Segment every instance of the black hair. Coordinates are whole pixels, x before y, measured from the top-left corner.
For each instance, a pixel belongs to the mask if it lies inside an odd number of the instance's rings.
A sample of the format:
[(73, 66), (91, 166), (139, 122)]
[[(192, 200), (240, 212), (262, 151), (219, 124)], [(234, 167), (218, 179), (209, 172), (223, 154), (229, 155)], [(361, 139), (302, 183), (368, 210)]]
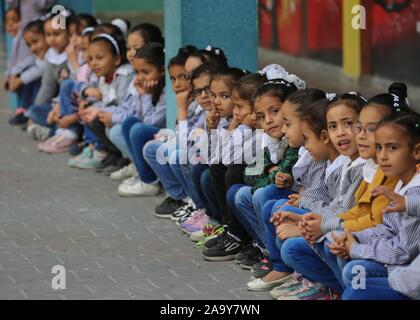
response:
[(192, 81), (202, 76), (203, 75), (207, 75), (212, 76), (217, 69), (218, 68), (214, 65), (206, 63), (204, 63), (195, 69), (192, 73), (191, 77), (191, 81)]
[(322, 131), (328, 130), (327, 119), (326, 117), (329, 103), (328, 99), (322, 99), (309, 103), (303, 104), (298, 106), (296, 111), (301, 121), (307, 122), (309, 126), (316, 135), (317, 137), (321, 136)]
[(407, 88), (406, 84), (402, 83), (392, 83), (388, 89), (388, 93), (384, 93), (376, 95), (368, 101), (366, 106), (377, 105), (383, 106), (388, 108), (392, 112), (408, 111), (412, 111), (409, 106), (408, 99)]
[(35, 20), (31, 21), (27, 24), (23, 30), (24, 34), (26, 32), (32, 32), (40, 34), (44, 34), (44, 21), (40, 19), (39, 20)]
[(321, 100), (326, 98), (326, 93), (323, 91), (319, 89), (313, 88), (309, 88), (307, 89), (303, 89), (299, 90), (294, 93), (291, 94), (287, 99), (288, 102), (299, 107), (308, 104), (312, 103), (316, 101)]
[(400, 112), (392, 113), (388, 116), (379, 124), (378, 128), (385, 125), (389, 124), (393, 124), (403, 128), (408, 138), (410, 147), (414, 147), (416, 145), (420, 143), (420, 115), (414, 111), (408, 112)]
[(297, 91), (297, 87), (293, 84), (281, 79), (266, 82), (257, 89), (253, 97), (253, 101), (255, 104), (255, 100), (261, 97), (266, 95), (278, 98), (280, 101), (285, 102), (289, 96)]
[(99, 24), (98, 23), (95, 17), (89, 14), (85, 13), (80, 13), (82, 14), (78, 14), (75, 18), (78, 28), (78, 31), (81, 35), (81, 32), (85, 29), (89, 27), (95, 27)]
[(212, 81), (221, 79), (225, 80), (226, 85), (229, 87), (231, 91), (232, 91), (239, 81), (246, 73), (245, 71), (238, 68), (225, 67), (221, 67), (217, 69), (216, 69), (212, 75), (212, 78), (210, 83), (210, 85)]
[(331, 100), (327, 111), (339, 105), (344, 105), (352, 109), (358, 113), (359, 114), (364, 106), (366, 105), (367, 101), (360, 93), (356, 92), (348, 92), (350, 93), (346, 93), (337, 96)]
[(5, 12), (4, 18), (4, 22), (5, 20), (6, 15), (10, 12), (15, 12), (18, 16), (19, 20), (21, 19), (21, 15), (19, 7), (9, 7)]
[(228, 61), (226, 56), (222, 49), (209, 46), (208, 48), (202, 50), (198, 50), (190, 55), (192, 56), (190, 57), (195, 57), (200, 59), (202, 63), (208, 63), (217, 65), (221, 67), (228, 67)]
[[(165, 63), (164, 48), (162, 44), (157, 42), (149, 42), (142, 47), (136, 54), (135, 59), (143, 59), (154, 66), (159, 70), (164, 69)], [(163, 79), (159, 82), (154, 91), (152, 95), (152, 102), (155, 107), (159, 100), (165, 86), (165, 76)]]
[(121, 29), (114, 25), (110, 23), (103, 23), (96, 26), (95, 29), (91, 35), (92, 38), (101, 33), (103, 33), (112, 34), (113, 36), (125, 41), (124, 39), (124, 35), (121, 30)]
[(114, 57), (118, 55), (119, 55), (121, 60), (121, 64), (120, 65), (127, 63), (126, 51), (126, 47), (124, 38), (114, 34), (107, 34), (110, 36), (115, 39), (116, 42), (119, 50), (119, 54), (113, 43), (110, 40), (104, 37), (100, 37), (97, 33), (96, 35), (92, 36), (90, 41), (90, 45), (100, 42), (105, 44), (110, 48), (111, 52)]
[(240, 99), (244, 100), (249, 101), (252, 103), (254, 95), (255, 95), (258, 88), (264, 84), (267, 80), (266, 76), (259, 73), (249, 73), (251, 74), (247, 74), (241, 78), (235, 86), (234, 89), (235, 91), (238, 95)]
[(177, 55), (170, 60), (168, 68), (169, 67), (176, 65), (180, 65), (185, 66), (185, 64), (187, 60), (191, 55), (192, 53), (197, 51), (197, 48), (194, 46), (188, 45), (179, 49)]
[(145, 44), (151, 42), (155, 42), (159, 43), (164, 44), (164, 40), (162, 34), (161, 29), (157, 26), (153, 24), (147, 23), (143, 23), (137, 25), (130, 30), (129, 35), (133, 33), (139, 33), (143, 39)]

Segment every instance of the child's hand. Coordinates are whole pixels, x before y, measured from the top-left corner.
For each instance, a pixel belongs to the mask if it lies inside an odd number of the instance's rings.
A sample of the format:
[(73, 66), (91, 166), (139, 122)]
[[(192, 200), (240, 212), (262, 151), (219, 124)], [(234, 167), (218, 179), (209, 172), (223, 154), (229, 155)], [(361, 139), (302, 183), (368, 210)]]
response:
[(321, 230), (321, 228), (322, 216), (318, 214), (313, 213), (310, 213), (303, 215), (304, 229), (305, 239), (312, 243), (316, 242), (323, 234)]
[(217, 111), (218, 110), (213, 110), (211, 111), (206, 113), (206, 123), (207, 127), (209, 130), (214, 129), (216, 129), (218, 124), (220, 120), (220, 116)]
[(406, 202), (405, 197), (401, 196), (398, 194), (389, 190), (389, 188), (385, 186), (379, 186), (371, 190), (371, 192), (372, 196), (376, 197), (380, 195), (384, 195), (386, 197), (391, 201), (389, 205), (385, 208), (383, 210), (384, 215), (386, 213), (397, 212), (401, 213), (406, 211)]
[(52, 109), (48, 114), (47, 119), (47, 123), (51, 125), (58, 122), (60, 119), (60, 105), (57, 103), (55, 103), (52, 108)]
[(93, 97), (97, 99), (98, 100), (102, 100), (102, 95), (101, 91), (97, 88), (93, 87), (90, 87), (84, 90), (84, 94), (88, 97)]
[(292, 224), (285, 223), (277, 226), (276, 227), (276, 234), (279, 239), (283, 241), (289, 238), (296, 237), (300, 237), (301, 235), (300, 231), (296, 225)]
[(192, 101), (191, 94), (191, 90), (185, 90), (176, 94), (176, 101), (177, 107), (185, 111), (189, 110), (188, 109), (188, 107)]
[(275, 179), (275, 183), (278, 188), (290, 188), (293, 179), (291, 175), (280, 172), (276, 175)]
[(231, 122), (229, 126), (229, 131), (234, 131), (240, 124), (238, 120), (234, 117)]
[(327, 245), (332, 253), (345, 260), (349, 258), (347, 254), (346, 246), (345, 245), (346, 239), (346, 235), (340, 236), (336, 235), (333, 231), (333, 233), (331, 233), (331, 237), (333, 238), (334, 242), (327, 244)]
[(280, 169), (279, 168), (278, 166), (274, 166), (272, 167), (268, 170), (268, 172), (269, 174)]
[(110, 112), (99, 112), (98, 117), (101, 122), (108, 128), (112, 128), (113, 125), (112, 120), (112, 113)]
[(12, 76), (9, 82), (9, 87), (10, 91), (16, 92), (17, 91), (23, 86), (23, 81), (17, 76)]
[(155, 88), (158, 84), (159, 82), (156, 80), (150, 80), (152, 81), (146, 80), (142, 80), (144, 81), (135, 81), (134, 86), (135, 84), (135, 87), (141, 96), (142, 95), (149, 94), (153, 93), (153, 92)]
[(70, 116), (65, 116), (61, 118), (58, 119), (56, 123), (57, 123), (58, 127), (65, 129), (69, 128), (74, 122), (72, 119), (73, 117), (73, 115), (68, 115)]
[(100, 109), (94, 107), (90, 107), (79, 112), (80, 116), (84, 122), (89, 124), (89, 123), (93, 122), (101, 111)]
[(242, 124), (247, 126), (253, 129), (256, 128), (257, 123), (256, 119), (256, 115), (254, 112), (247, 115), (246, 116), (242, 122)]
[[(291, 212), (283, 211), (278, 211), (280, 212), (276, 212), (270, 219), (270, 222), (277, 226), (278, 225), (285, 223), (290, 223), (295, 224), (302, 220), (302, 216)], [(281, 207), (276, 208), (280, 210)]]
[(293, 195), (289, 195), (289, 202), (288, 200), (287, 204), (292, 206), (299, 207), (299, 203), (300, 195), (298, 194), (291, 194)]

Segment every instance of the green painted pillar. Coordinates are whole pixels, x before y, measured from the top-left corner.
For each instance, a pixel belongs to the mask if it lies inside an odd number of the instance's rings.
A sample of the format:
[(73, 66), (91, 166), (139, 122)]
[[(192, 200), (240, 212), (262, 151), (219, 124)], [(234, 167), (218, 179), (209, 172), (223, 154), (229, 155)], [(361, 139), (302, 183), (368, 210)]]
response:
[[(214, 0), (210, 1), (194, 0), (164, 0), (165, 49), (167, 63), (177, 52), (180, 47), (190, 44), (200, 48), (204, 48), (209, 45), (223, 49), (227, 57), (230, 66), (253, 71), (257, 70), (258, 50), (258, 31), (257, 0)], [(170, 86), (169, 78), (167, 75), (167, 128), (175, 128), (176, 110), (175, 98)]]

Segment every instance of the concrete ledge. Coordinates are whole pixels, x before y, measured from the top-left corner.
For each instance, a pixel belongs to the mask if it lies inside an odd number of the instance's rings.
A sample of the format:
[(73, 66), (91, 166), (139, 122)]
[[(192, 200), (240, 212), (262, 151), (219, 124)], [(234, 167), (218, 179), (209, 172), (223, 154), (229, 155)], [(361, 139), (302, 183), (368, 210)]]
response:
[[(379, 93), (385, 92), (391, 83), (399, 79), (388, 79), (376, 76), (363, 76), (359, 79), (349, 77), (343, 73), (342, 68), (334, 65), (302, 57), (297, 57), (289, 55), (276, 51), (263, 48), (259, 48), (259, 62), (261, 67), (271, 63), (277, 63), (285, 67), (289, 72), (294, 73), (306, 80), (309, 87), (317, 87), (328, 92), (336, 92), (340, 93), (344, 92), (357, 90), (369, 98)], [(420, 112), (420, 88), (411, 84), (407, 83), (408, 87), (408, 93), (411, 104), (416, 110)]]

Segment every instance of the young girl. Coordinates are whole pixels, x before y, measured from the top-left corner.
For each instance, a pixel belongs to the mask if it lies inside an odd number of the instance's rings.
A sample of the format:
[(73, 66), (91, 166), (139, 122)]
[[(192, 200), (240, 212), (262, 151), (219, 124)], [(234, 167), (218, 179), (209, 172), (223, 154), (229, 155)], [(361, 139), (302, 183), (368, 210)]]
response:
[[(410, 264), (419, 254), (419, 245), (420, 221), (415, 211), (420, 193), (420, 176), (417, 170), (417, 164), (420, 159), (420, 118), (417, 113), (397, 112), (384, 119), (375, 132), (375, 139), (377, 154), (377, 158), (379, 166), (387, 177), (397, 176), (400, 180), (395, 188), (392, 198), (406, 197), (405, 207), (396, 212), (387, 212), (383, 218), (383, 223), (373, 228), (366, 229), (362, 231), (353, 233), (347, 231), (345, 237), (336, 237), (337, 247), (333, 251), (342, 258), (352, 258), (350, 262), (346, 261), (342, 274), (344, 286), (350, 290), (353, 278), (352, 269), (357, 265), (363, 268), (367, 277), (385, 277), (397, 267)], [(372, 192), (377, 195), (384, 192)]]
[[(240, 221), (251, 230), (254, 242), (259, 244), (260, 247), (264, 247), (263, 226), (261, 215), (256, 212), (253, 205), (253, 197), (255, 191), (268, 185), (274, 182), (278, 173), (291, 174), (291, 170), (298, 158), (298, 148), (290, 148), (282, 133), (283, 121), (281, 113), (281, 108), (287, 97), (298, 89), (295, 85), (281, 79), (277, 80), (274, 79), (263, 84), (257, 91), (254, 96), (254, 104), (253, 108), (256, 115), (258, 127), (264, 130), (267, 142), (260, 156), (264, 160), (256, 162), (263, 166), (262, 170), (255, 165), (247, 166), (244, 173), (245, 181), (249, 186), (233, 186), (229, 191), (228, 195), (230, 195), (233, 188), (241, 188), (235, 193), (233, 206), (234, 211)], [(249, 269), (261, 259), (261, 252), (256, 246), (253, 250), (249, 251), (242, 257), (237, 257), (237, 262), (244, 268)]]
[[(30, 124), (28, 127), (28, 133), (34, 138), (40, 140), (45, 140), (50, 134), (50, 130), (52, 123), (47, 121), (49, 114), (53, 108), (53, 98), (57, 95), (59, 86), (64, 79), (60, 73), (60, 71), (67, 68), (67, 55), (65, 50), (70, 40), (70, 36), (67, 24), (66, 29), (53, 29), (53, 23), (54, 15), (49, 15), (44, 22), (45, 39), (49, 48), (45, 55), (45, 68), (42, 79), (42, 84), (35, 100), (35, 104), (29, 108), (25, 115), (30, 119)], [(51, 119), (58, 116), (58, 105), (50, 117)], [(66, 23), (69, 23), (70, 12), (60, 13), (66, 17)]]
[[(164, 56), (162, 44), (156, 43), (149, 43), (142, 48), (138, 53), (134, 62), (137, 73), (136, 82), (137, 90), (139, 90), (142, 100), (142, 118), (131, 116), (124, 120), (122, 124), (122, 133), (132, 159), (134, 162), (138, 176), (125, 180), (119, 185), (118, 190), (119, 195), (123, 196), (156, 195), (161, 191), (155, 174), (146, 161), (143, 152), (144, 145), (153, 138), (166, 123), (165, 112), (166, 105), (164, 88), (165, 80)], [(148, 123), (142, 123), (146, 118)], [(155, 113), (159, 110), (163, 110), (157, 113)]]
[(89, 47), (90, 60), (90, 64), (93, 71), (99, 79), (99, 83), (98, 88), (91, 87), (84, 90), (84, 95), (91, 99), (96, 99), (92, 106), (81, 111), (81, 118), (85, 121), (100, 140), (104, 146), (108, 156), (95, 169), (102, 171), (110, 165), (115, 172), (114, 166), (120, 165), (121, 153), (112, 143), (108, 138), (106, 134), (106, 128), (111, 126), (109, 117), (102, 117), (102, 113), (111, 107), (121, 105), (126, 97), (129, 86), (134, 76), (134, 71), (131, 65), (127, 63), (125, 40), (116, 34), (101, 33), (92, 37)]
[[(337, 214), (347, 211), (355, 205), (355, 194), (363, 177), (363, 168), (365, 161), (359, 157), (355, 136), (352, 130), (352, 125), (357, 121), (359, 113), (365, 101), (358, 94), (345, 94), (340, 97), (334, 99), (327, 109), (328, 134), (337, 151), (346, 158), (341, 167), (341, 172), (338, 186), (334, 187), (335, 193), (334, 198), (329, 205), (324, 207), (316, 213), (309, 213), (289, 207), (281, 209), (290, 213), (280, 213), (281, 222), (276, 231), (283, 239), (280, 247), (282, 260), (290, 267), (312, 282), (304, 282), (300, 287), (278, 299), (327, 299), (331, 298), (325, 289), (313, 282), (319, 282), (334, 290), (340, 291), (340, 287), (337, 283), (332, 272), (324, 262), (319, 258), (318, 254), (322, 255), (324, 234), (341, 227)], [(303, 237), (284, 237), (280, 234), (287, 228), (283, 220), (298, 222), (299, 232)], [(305, 240), (313, 244), (312, 248)], [(304, 257), (303, 261), (300, 257)]]
[(21, 69), (16, 77), (12, 78), (9, 82), (9, 86), (12, 91), (22, 90), (22, 107), (16, 110), (16, 116), (9, 120), (9, 123), (13, 125), (19, 125), (24, 124), (29, 120), (23, 115), (26, 111), (34, 102), (39, 89), (41, 85), (41, 79), (43, 74), (45, 63), (44, 58), (48, 48), (45, 38), (44, 29), (42, 20), (35, 20), (28, 23), (23, 30), (23, 37), (28, 47), (30, 48), (31, 52), (36, 58), (35, 62), (30, 66)]
[[(335, 168), (339, 168), (337, 159), (339, 154), (330, 141), (327, 131), (326, 113), (327, 111), (328, 101), (324, 99), (312, 103), (299, 105), (294, 109), (299, 118), (299, 127), (303, 137), (304, 145), (306, 149), (312, 157), (312, 161), (324, 162), (328, 161), (331, 163), (327, 168), (329, 175), (322, 175), (322, 180), (318, 177), (314, 176), (311, 178), (317, 178), (316, 185), (325, 185), (324, 180), (334, 183), (336, 179)], [(267, 290), (285, 281), (290, 278), (291, 269), (283, 262), (279, 254), (280, 240), (284, 240), (291, 237), (300, 236), (300, 232), (295, 224), (288, 224), (285, 228), (277, 233), (280, 239), (276, 241), (276, 228), (271, 224), (272, 218), (272, 213), (289, 201), (285, 199), (272, 204), (268, 204), (264, 209), (264, 239), (268, 249), (270, 258), (273, 264), (273, 270), (260, 279), (257, 279), (248, 283), (249, 290)], [(321, 188), (317, 186), (317, 191), (325, 194), (322, 198), (318, 195), (312, 198), (311, 195), (311, 188), (308, 188), (292, 199), (300, 206), (299, 199), (306, 200), (304, 203), (310, 204), (312, 208), (318, 208), (314, 203), (318, 201), (319, 209), (328, 204), (324, 199), (328, 198), (331, 202), (335, 196), (332, 190), (328, 193), (325, 187)], [(283, 116), (290, 121), (290, 116), (286, 110)], [(285, 128), (286, 135), (294, 137), (289, 132), (289, 128)], [(294, 208), (301, 213), (305, 212), (303, 209)], [(292, 138), (292, 144), (299, 143)], [(289, 101), (293, 101), (293, 96)]]
[[(223, 157), (221, 165), (219, 162), (219, 158), (224, 152), (220, 150), (222, 143), (219, 136), (223, 135), (227, 128), (233, 129), (236, 124), (232, 123), (233, 110), (235, 106), (232, 100), (232, 91), (239, 79), (244, 76), (244, 72), (237, 69), (231, 68), (219, 71), (213, 77), (210, 86), (210, 95), (213, 106), (213, 110), (207, 116), (207, 129), (211, 131), (211, 148), (210, 179), (220, 212), (221, 220), (220, 222), (228, 226), (229, 231), (225, 230), (225, 233), (214, 239), (207, 241), (203, 253), (204, 259), (212, 261), (223, 261), (232, 260), (240, 250), (243, 243), (247, 241), (249, 237), (245, 229), (228, 207), (226, 199), (226, 193), (233, 184), (243, 184), (243, 171), (246, 164), (235, 164), (230, 157)], [(228, 155), (232, 154), (233, 149), (231, 149)], [(216, 128), (219, 130), (211, 130)]]

